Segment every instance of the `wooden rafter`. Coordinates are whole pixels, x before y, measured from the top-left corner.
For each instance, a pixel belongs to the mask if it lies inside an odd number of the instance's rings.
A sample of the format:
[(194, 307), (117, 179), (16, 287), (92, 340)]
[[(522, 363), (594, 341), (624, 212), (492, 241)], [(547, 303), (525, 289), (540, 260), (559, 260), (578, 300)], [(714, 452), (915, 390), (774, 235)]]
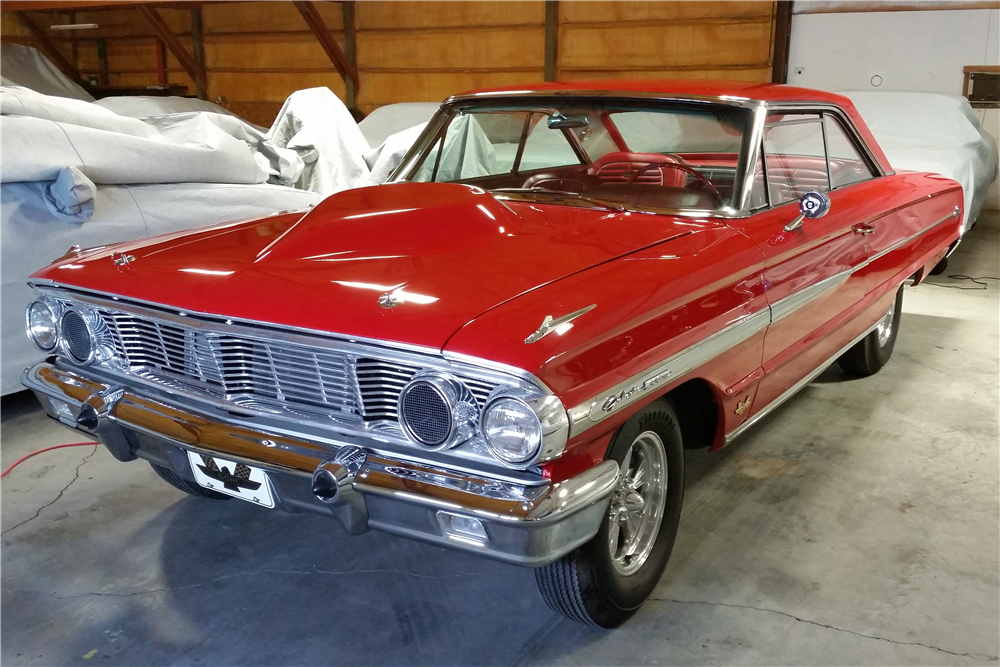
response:
[(41, 28), (26, 13), (18, 11), (14, 13), (20, 21), (31, 33), (41, 47), (41, 49), (56, 66), (66, 74), (75, 80), (79, 80), (80, 76), (79, 72), (75, 66), (69, 62), (51, 41)]
[(311, 1), (295, 0), (293, 3), (303, 17), (331, 61), (346, 83), (349, 80), (353, 82), (356, 91), (359, 86), (359, 80), (357, 68), (350, 62), (338, 44), (333, 38), (322, 17)]
[(189, 76), (193, 79), (197, 86), (206, 87), (207, 79), (204, 69), (198, 65), (194, 58), (171, 31), (168, 25), (159, 14), (155, 8), (143, 5), (139, 5), (135, 8), (145, 17), (157, 36), (164, 44), (171, 53), (179, 62)]
[[(342, 2), (342, 13), (344, 28), (344, 32), (345, 54), (348, 61), (352, 66), (356, 67), (357, 62), (355, 13), (355, 3), (352, 1)], [(345, 79), (346, 87), (346, 92), (345, 101), (349, 109), (356, 109), (356, 102), (357, 92), (355, 83), (351, 78)]]
[(558, 52), (558, 0), (545, 0), (545, 46), (544, 81), (555, 81), (557, 76)]

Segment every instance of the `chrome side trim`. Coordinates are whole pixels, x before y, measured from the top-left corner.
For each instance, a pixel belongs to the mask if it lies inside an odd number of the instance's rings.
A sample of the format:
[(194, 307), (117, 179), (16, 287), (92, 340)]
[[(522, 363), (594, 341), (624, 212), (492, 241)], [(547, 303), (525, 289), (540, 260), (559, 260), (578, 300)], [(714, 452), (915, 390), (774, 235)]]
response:
[(842, 355), (878, 327), (878, 321), (857, 337), (841, 348), (829, 358), (822, 363), (806, 376), (780, 395), (760, 411), (744, 422), (725, 437), (724, 444), (728, 445), (740, 435), (797, 393), (828, 368)]
[(570, 409), (570, 437), (576, 436), (641, 398), (657, 387), (682, 376), (708, 361), (746, 340), (768, 326), (770, 322), (770, 309), (766, 308), (739, 318), (718, 332), (684, 349), (650, 369), (644, 370), (612, 388)]
[(771, 306), (771, 322), (775, 322), (787, 316), (808, 303), (820, 297), (827, 292), (838, 287), (850, 277), (857, 269), (852, 268), (828, 277), (795, 293), (774, 302)]

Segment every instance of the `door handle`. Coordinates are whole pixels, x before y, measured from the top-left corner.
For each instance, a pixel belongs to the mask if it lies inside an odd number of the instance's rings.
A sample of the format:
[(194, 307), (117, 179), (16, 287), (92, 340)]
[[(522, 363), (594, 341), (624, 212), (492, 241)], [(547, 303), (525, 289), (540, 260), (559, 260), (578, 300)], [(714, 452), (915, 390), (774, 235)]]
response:
[(864, 223), (853, 225), (852, 229), (854, 233), (864, 236), (875, 232), (877, 228)]

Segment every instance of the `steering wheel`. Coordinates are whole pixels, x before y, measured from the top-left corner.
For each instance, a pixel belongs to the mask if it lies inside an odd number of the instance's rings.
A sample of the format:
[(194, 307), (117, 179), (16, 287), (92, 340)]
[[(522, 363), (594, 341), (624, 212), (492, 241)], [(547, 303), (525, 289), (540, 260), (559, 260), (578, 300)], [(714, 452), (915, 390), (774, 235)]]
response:
[(689, 189), (708, 192), (721, 202), (722, 198), (716, 187), (703, 175), (685, 163), (663, 162), (665, 163), (651, 163), (640, 169), (628, 179), (628, 184), (633, 184), (638, 178), (642, 174), (654, 168), (660, 170), (663, 175), (662, 168), (671, 168), (679, 170), (695, 178), (697, 182), (696, 186)]

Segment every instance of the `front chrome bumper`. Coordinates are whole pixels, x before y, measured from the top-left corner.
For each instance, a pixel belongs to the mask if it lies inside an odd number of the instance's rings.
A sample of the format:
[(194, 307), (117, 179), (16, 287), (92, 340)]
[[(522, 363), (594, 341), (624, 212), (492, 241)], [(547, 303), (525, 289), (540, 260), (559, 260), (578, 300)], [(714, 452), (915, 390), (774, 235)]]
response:
[[(308, 433), (292, 433), (242, 420), (212, 405), (180, 405), (176, 396), (146, 388), (141, 391), (84, 375), (80, 370), (61, 366), (58, 360), (51, 359), (25, 371), (21, 382), (34, 392), (50, 417), (100, 440), (119, 461), (141, 458), (172, 469), (181, 477), (195, 484), (186, 451), (220, 456), (266, 470), (277, 507), (291, 512), (308, 511), (335, 517), (351, 535), (370, 528), (519, 565), (538, 566), (551, 562), (591, 539), (598, 530), (619, 475), (617, 463), (609, 460), (568, 480), (553, 484), (540, 477), (519, 483), (387, 454), (377, 442), (354, 438), (318, 438)], [(334, 483), (333, 492), (322, 499), (312, 490), (320, 467)], [(485, 533), (478, 536), (455, 530), (455, 517), (478, 520)]]

